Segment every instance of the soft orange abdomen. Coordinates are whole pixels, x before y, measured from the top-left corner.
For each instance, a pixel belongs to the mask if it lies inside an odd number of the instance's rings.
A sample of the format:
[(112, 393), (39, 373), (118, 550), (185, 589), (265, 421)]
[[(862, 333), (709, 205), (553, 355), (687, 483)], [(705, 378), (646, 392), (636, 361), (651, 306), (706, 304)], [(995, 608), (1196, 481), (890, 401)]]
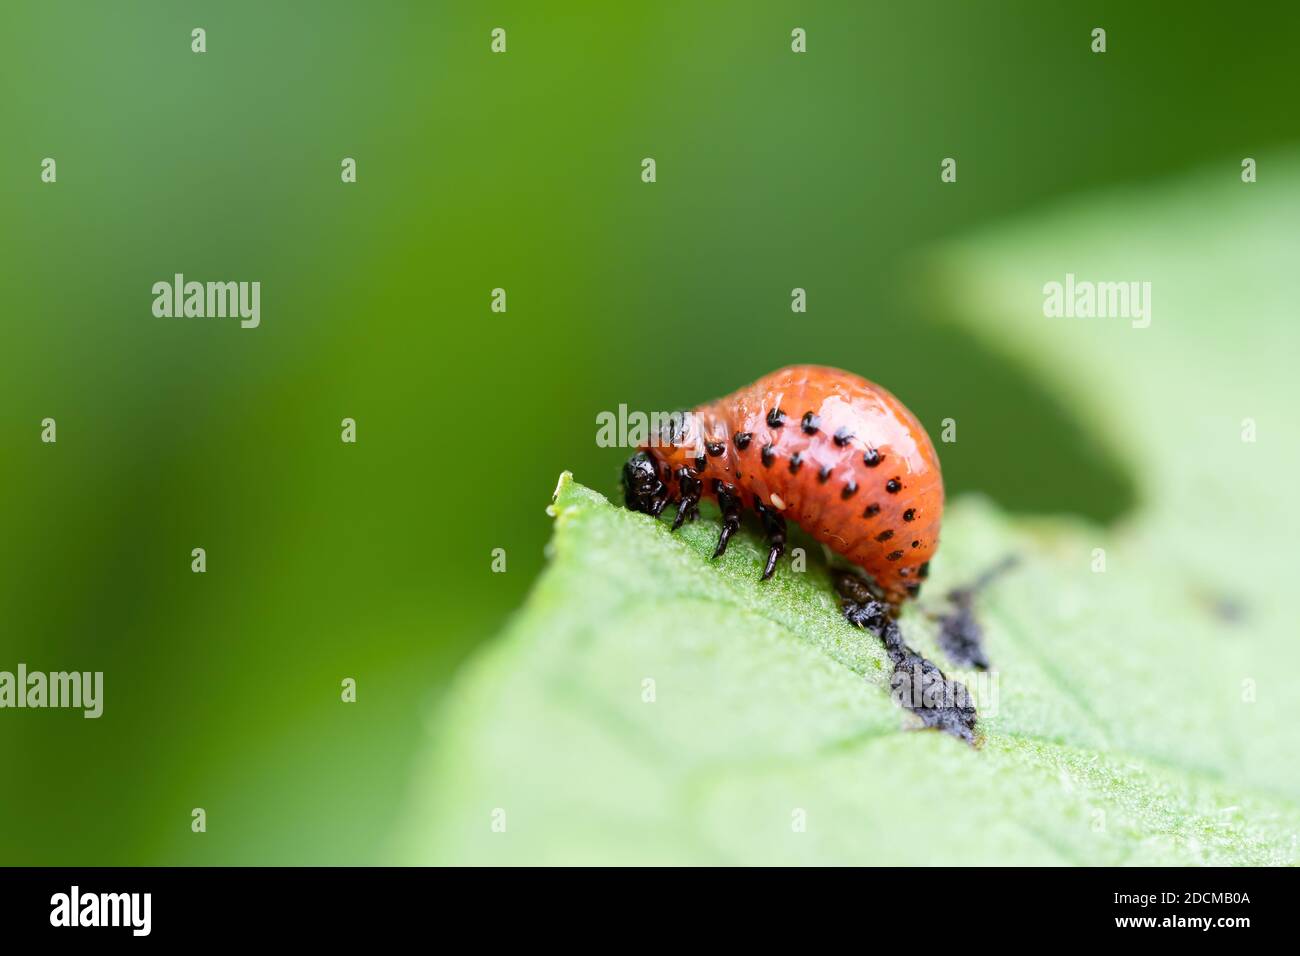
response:
[(715, 498), (714, 480), (734, 486), (745, 507), (752, 508), (756, 499), (868, 572), (894, 603), (915, 594), (937, 547), (944, 495), (938, 458), (925, 430), (907, 408), (888, 391), (852, 373), (823, 366), (793, 366), (775, 372), (730, 395), (696, 409), (700, 445), (648, 448), (671, 472), (685, 466), (702, 479), (704, 494)]

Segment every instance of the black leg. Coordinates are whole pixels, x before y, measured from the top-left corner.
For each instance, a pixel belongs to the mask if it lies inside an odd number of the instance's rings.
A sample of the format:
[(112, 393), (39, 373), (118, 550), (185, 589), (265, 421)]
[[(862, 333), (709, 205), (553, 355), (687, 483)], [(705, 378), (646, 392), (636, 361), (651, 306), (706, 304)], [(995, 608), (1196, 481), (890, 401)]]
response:
[(759, 515), (768, 538), (770, 549), (761, 580), (767, 580), (772, 576), (777, 562), (784, 552), (786, 540), (786, 526), (784, 518), (776, 510), (766, 506), (756, 499), (755, 507)]
[(661, 513), (670, 499), (670, 495), (665, 487), (661, 492), (652, 498), (650, 504), (650, 509), (648, 513), (657, 518)]
[(716, 482), (716, 491), (718, 502), (722, 512), (723, 523), (717, 547), (712, 557), (716, 559), (724, 554), (729, 540), (738, 529), (740, 524), (741, 502), (734, 492), (734, 487)]
[(676, 515), (671, 529), (675, 531), (688, 519), (693, 520), (698, 511), (698, 504), (701, 496), (702, 484), (699, 479), (692, 476), (687, 468), (682, 468), (676, 472), (679, 488), (680, 498)]

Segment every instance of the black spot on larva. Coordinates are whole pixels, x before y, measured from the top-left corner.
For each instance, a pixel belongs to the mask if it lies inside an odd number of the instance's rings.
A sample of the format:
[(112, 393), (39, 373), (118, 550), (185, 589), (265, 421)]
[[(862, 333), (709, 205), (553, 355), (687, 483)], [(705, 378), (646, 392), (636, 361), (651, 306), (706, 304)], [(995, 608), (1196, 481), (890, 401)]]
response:
[(907, 584), (904, 589), (909, 596), (913, 598), (917, 597), (919, 595), (921, 588), (921, 584), (918, 582)]
[(885, 530), (876, 536), (876, 542), (884, 542), (889, 540), (893, 537), (894, 533), (892, 530)]
[(707, 466), (707, 461), (705, 455), (700, 455), (695, 458), (694, 466), (696, 471), (704, 471)]
[(896, 550), (891, 552), (886, 556), (888, 561), (896, 561), (902, 558), (904, 552), (900, 550)]
[(914, 549), (919, 548), (920, 544), (920, 540), (913, 540), (911, 543), (911, 547)]
[(886, 484), (885, 488), (888, 493), (895, 494), (901, 490), (902, 485), (898, 478), (891, 478)]
[(930, 563), (928, 561), (923, 563), (920, 567), (918, 572), (920, 577), (924, 578), (928, 577)]
[(792, 474), (794, 474), (798, 472), (803, 462), (803, 459), (801, 453), (797, 452), (791, 456), (789, 463), (789, 469)]
[(842, 447), (848, 443), (854, 436), (846, 427), (840, 427), (835, 433), (833, 437), (835, 445)]
[(722, 455), (724, 451), (724, 444), (721, 442), (707, 442), (705, 446), (708, 455), (712, 457), (718, 457)]
[(785, 414), (783, 410), (779, 408), (772, 408), (769, 412), (766, 418), (766, 422), (770, 428), (779, 428), (783, 426), (785, 419)]
[(872, 504), (868, 505), (863, 514), (863, 517), (868, 518), (872, 518), (879, 514), (880, 510), (881, 510), (879, 504)]
[(734, 439), (734, 443), (738, 450), (745, 451), (751, 443), (752, 438), (752, 434), (747, 432), (740, 432), (735, 434)]
[(884, 458), (875, 448), (869, 448), (864, 452), (863, 457), (864, 464), (870, 467), (877, 467)]
[(854, 480), (850, 479), (841, 492), (842, 499), (847, 499), (852, 497), (858, 491), (858, 485)]
[(829, 480), (832, 470), (829, 466), (822, 466), (819, 471), (818, 476), (819, 482), (824, 483)]
[(820, 418), (811, 411), (807, 411), (803, 417), (801, 423), (802, 430), (807, 434), (811, 435), (817, 433), (820, 427)]
[(679, 409), (670, 413), (660, 428), (660, 437), (664, 444), (675, 447), (683, 444), (685, 440), (687, 431), (687, 425), (691, 415), (691, 411)]
[(772, 445), (770, 443), (763, 446), (761, 453), (761, 460), (764, 467), (767, 467), (771, 465), (775, 457)]
[(909, 522), (915, 520), (916, 516), (916, 512), (914, 508), (908, 508), (903, 514), (904, 520)]

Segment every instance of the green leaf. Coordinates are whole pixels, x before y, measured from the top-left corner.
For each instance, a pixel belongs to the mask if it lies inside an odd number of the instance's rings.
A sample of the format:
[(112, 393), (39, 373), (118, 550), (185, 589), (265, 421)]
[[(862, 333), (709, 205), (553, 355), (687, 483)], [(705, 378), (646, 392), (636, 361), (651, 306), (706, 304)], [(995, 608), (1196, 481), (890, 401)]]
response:
[[(982, 747), (922, 729), (888, 695), (889, 664), (876, 637), (843, 621), (819, 551), (801, 574), (784, 561), (772, 582), (758, 581), (764, 547), (752, 529), (738, 536), (722, 560), (709, 561), (718, 526), (712, 514), (672, 535), (664, 522), (619, 508), (564, 474), (555, 493), (552, 560), (504, 635), (466, 667), (437, 720), (430, 761), (399, 851), (408, 862), (468, 863), (1295, 864), (1300, 798), (1294, 715), (1298, 671), (1289, 556), (1300, 533), (1290, 498), (1296, 472), (1295, 267), (1300, 255), (1300, 180), (1278, 167), (1271, 185), (1244, 186), (1228, 169), (1151, 194), (1100, 199), (946, 249), (933, 266), (952, 315), (1040, 373), (1130, 463), (1144, 493), (1140, 510), (1110, 530), (1071, 519), (1012, 519), (975, 496), (952, 502), (925, 598), (900, 621), (908, 642), (973, 688), (981, 705)], [(996, 673), (982, 684), (944, 659), (929, 612), (943, 609), (942, 595), (1011, 553), (1021, 561), (977, 602)], [(1122, 320), (1046, 319), (1041, 287), (1068, 272), (1087, 279), (1152, 281), (1152, 324), (1141, 330)], [(1256, 419), (1258, 440), (1242, 441), (1244, 418)], [(1096, 548), (1105, 550), (1105, 572), (1093, 571)]]

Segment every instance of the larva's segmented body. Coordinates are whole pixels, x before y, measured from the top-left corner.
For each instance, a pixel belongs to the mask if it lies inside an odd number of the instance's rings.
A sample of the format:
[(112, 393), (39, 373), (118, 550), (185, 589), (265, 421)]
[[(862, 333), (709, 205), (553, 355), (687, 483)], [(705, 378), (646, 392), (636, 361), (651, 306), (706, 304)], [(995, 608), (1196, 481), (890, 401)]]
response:
[(656, 436), (623, 469), (628, 507), (658, 514), (670, 500), (679, 503), (674, 529), (693, 514), (701, 497), (716, 499), (724, 515), (717, 555), (723, 553), (745, 507), (757, 511), (772, 542), (764, 578), (769, 577), (785, 546), (785, 521), (797, 521), (808, 533), (869, 573), (892, 606), (916, 594), (937, 547), (944, 497), (939, 461), (923, 426), (891, 392), (851, 373), (829, 367), (804, 365), (781, 369), (730, 395), (681, 416), (669, 433)]

